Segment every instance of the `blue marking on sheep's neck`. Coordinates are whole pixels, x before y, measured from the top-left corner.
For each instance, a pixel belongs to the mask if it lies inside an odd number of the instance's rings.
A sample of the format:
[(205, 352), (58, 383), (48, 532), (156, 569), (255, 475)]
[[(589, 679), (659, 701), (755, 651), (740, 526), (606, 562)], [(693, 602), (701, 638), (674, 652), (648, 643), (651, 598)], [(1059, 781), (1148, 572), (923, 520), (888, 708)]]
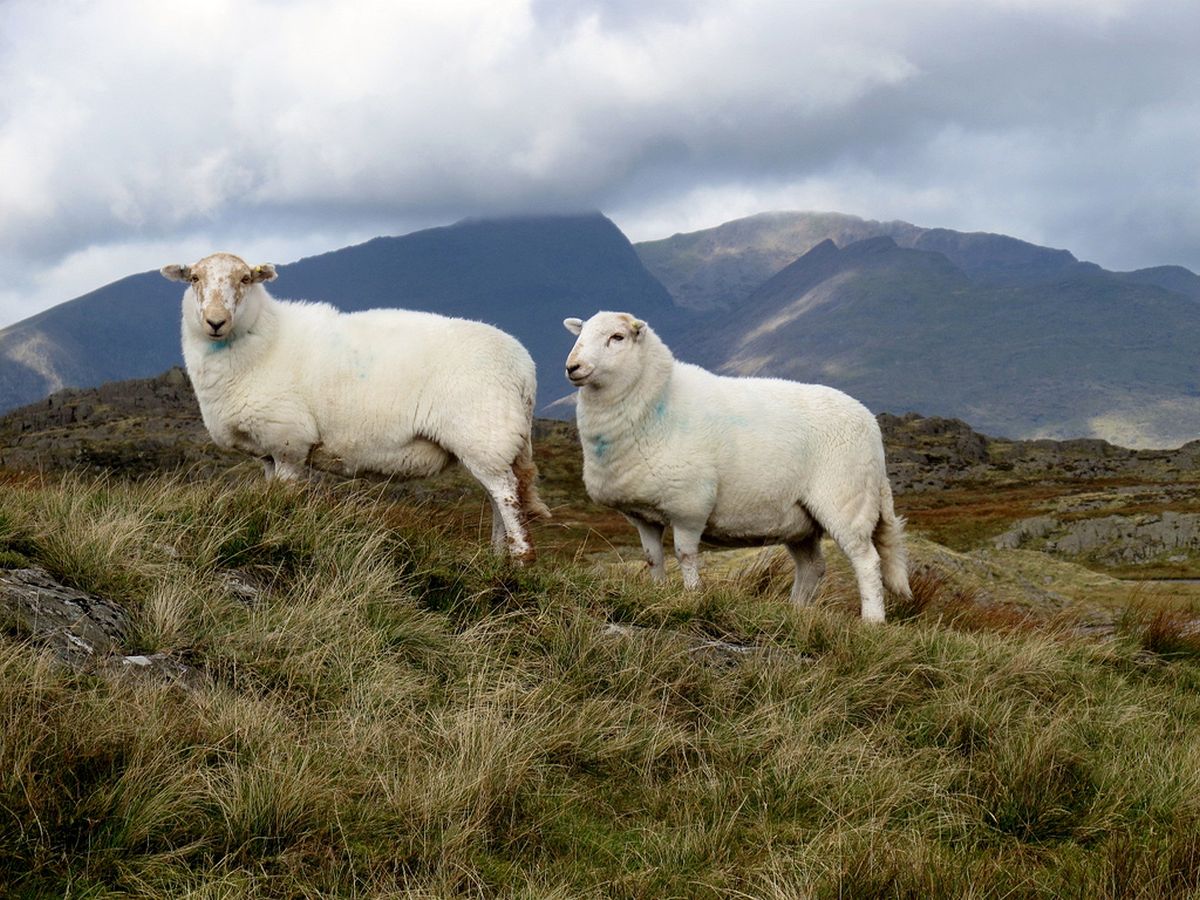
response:
[(210, 341), (208, 351), (207, 351), (209, 355), (215, 354), (227, 349), (228, 349), (230, 342), (228, 338), (224, 340), (216, 341)]
[(611, 441), (607, 440), (603, 435), (597, 435), (592, 440), (592, 444), (593, 450), (597, 458), (602, 459), (611, 447)]

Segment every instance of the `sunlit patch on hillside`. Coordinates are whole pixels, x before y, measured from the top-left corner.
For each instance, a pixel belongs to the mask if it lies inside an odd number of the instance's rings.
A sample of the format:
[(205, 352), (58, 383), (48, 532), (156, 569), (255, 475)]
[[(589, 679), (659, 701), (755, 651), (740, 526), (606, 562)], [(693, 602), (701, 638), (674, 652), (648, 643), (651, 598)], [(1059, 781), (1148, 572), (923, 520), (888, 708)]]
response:
[(1180, 427), (1180, 423), (1195, 422), (1200, 416), (1200, 397), (1178, 397), (1166, 399), (1152, 399), (1145, 402), (1113, 410), (1087, 420), (1092, 435), (1121, 446), (1139, 448), (1172, 448), (1200, 438), (1200, 434), (1193, 429)]

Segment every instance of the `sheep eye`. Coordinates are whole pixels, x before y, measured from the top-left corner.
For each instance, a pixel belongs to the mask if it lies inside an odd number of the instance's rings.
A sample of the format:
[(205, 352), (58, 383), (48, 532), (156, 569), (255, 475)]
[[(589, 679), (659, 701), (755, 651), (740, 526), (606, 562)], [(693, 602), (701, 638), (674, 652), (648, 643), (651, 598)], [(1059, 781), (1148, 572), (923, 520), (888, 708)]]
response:
[(615, 341), (619, 342), (624, 340), (624, 335), (620, 333), (616, 333), (609, 337), (609, 342)]
[(190, 277), (190, 282), (194, 284), (199, 282), (199, 276), (194, 274)]
[(251, 278), (248, 274), (241, 277), (241, 284), (248, 284), (251, 282)]

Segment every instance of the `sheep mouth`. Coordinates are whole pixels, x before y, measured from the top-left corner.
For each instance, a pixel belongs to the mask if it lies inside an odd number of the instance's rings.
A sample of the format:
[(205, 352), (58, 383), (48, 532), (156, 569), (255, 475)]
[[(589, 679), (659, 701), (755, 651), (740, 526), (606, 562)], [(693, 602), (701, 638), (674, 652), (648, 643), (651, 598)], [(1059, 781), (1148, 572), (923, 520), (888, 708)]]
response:
[(574, 386), (578, 387), (584, 385), (589, 380), (591, 373), (581, 375), (567, 375), (568, 379)]

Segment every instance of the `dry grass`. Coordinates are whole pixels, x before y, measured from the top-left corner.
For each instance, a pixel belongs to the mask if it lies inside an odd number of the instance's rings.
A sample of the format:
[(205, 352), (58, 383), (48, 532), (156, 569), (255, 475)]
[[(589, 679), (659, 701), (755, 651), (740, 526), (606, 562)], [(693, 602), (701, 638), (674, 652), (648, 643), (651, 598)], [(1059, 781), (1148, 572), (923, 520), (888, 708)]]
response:
[[(1001, 617), (977, 596), (931, 570), (914, 576), (914, 602), (885, 627), (863, 627), (852, 614), (858, 600), (835, 580), (816, 608), (795, 611), (771, 592), (791, 575), (769, 559), (696, 595), (559, 561), (522, 570), (493, 559), (425, 507), (387, 502), (378, 491), (233, 485), (212, 491), (178, 481), (121, 485), (80, 479), (8, 485), (0, 496), (0, 555), (40, 563), (83, 589), (110, 593), (133, 612), (130, 650), (163, 652), (193, 668), (191, 682), (72, 673), (29, 647), (23, 634), (0, 635), (0, 882), (17, 897), (940, 897), (1181, 896), (1200, 885), (1200, 754), (1193, 736), (1200, 721), (1200, 670), (1185, 627), (1151, 618), (1101, 645)], [(251, 602), (230, 588), (230, 572), (258, 591)], [(736, 653), (697, 652), (717, 640), (744, 648)]]

